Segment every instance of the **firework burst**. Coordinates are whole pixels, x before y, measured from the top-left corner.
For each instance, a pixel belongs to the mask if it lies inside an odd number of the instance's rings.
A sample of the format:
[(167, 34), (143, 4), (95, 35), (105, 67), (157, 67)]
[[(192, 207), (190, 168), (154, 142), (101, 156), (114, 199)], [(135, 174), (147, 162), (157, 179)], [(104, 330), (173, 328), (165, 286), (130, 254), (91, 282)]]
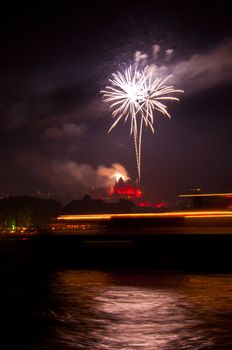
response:
[(182, 90), (177, 90), (171, 85), (165, 85), (171, 76), (168, 76), (163, 79), (155, 77), (154, 73), (150, 72), (148, 66), (142, 70), (138, 70), (137, 66), (133, 68), (131, 65), (123, 72), (115, 72), (109, 80), (110, 85), (108, 85), (101, 92), (103, 95), (103, 101), (110, 104), (110, 108), (112, 111), (112, 116), (115, 120), (109, 130), (109, 132), (116, 126), (121, 119), (124, 119), (125, 123), (130, 118), (130, 134), (133, 135), (135, 148), (138, 177), (139, 183), (141, 176), (141, 152), (142, 142), (143, 126), (148, 127), (154, 132), (154, 112), (157, 111), (170, 118), (167, 107), (162, 101), (169, 100), (179, 101), (179, 98), (170, 95), (184, 91)]

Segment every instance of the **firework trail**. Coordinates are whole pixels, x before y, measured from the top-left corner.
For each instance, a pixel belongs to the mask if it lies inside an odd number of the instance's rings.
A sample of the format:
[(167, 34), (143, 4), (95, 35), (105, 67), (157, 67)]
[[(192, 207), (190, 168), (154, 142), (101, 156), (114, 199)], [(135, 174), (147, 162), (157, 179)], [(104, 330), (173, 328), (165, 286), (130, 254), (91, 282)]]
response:
[(109, 84), (101, 92), (103, 95), (103, 101), (110, 104), (110, 108), (112, 111), (112, 116), (115, 120), (109, 130), (109, 133), (123, 118), (125, 123), (130, 118), (130, 134), (133, 135), (135, 148), (138, 177), (139, 183), (141, 176), (141, 156), (142, 140), (143, 126), (148, 127), (154, 132), (154, 119), (153, 115), (156, 110), (165, 116), (171, 118), (163, 101), (170, 100), (179, 101), (179, 98), (171, 96), (171, 94), (183, 92), (183, 90), (177, 90), (171, 85), (166, 85), (166, 83), (171, 76), (168, 76), (163, 79), (155, 77), (153, 72), (149, 71), (149, 66), (147, 66), (142, 70), (138, 70), (137, 66), (133, 67), (131, 65), (123, 72), (116, 71), (118, 72), (112, 74), (112, 78), (109, 79), (110, 86)]

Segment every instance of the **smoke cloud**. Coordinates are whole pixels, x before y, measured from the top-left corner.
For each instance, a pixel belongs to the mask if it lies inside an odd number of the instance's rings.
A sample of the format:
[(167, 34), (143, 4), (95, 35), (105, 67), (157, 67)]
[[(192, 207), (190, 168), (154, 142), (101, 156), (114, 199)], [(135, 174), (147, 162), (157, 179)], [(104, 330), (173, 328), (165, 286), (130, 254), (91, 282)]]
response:
[(232, 42), (230, 41), (222, 44), (211, 51), (206, 53), (192, 55), (189, 59), (183, 60), (178, 62), (173, 68), (173, 73), (175, 77), (179, 84), (181, 84), (187, 92), (192, 93), (198, 91), (200, 91), (214, 87), (232, 80)]
[(110, 166), (112, 167), (99, 166), (97, 170), (97, 173), (100, 178), (106, 178), (108, 182), (110, 182), (111, 185), (113, 181), (113, 183), (121, 177), (122, 177), (124, 181), (127, 181), (129, 178), (128, 174), (126, 170), (121, 164), (117, 163), (114, 163)]
[(44, 133), (44, 137), (47, 139), (52, 140), (57, 140), (69, 138), (78, 138), (82, 135), (85, 130), (84, 126), (82, 125), (77, 125), (72, 122), (66, 122), (60, 126), (52, 126), (46, 129)]
[(20, 153), (18, 156), (18, 161), (22, 167), (26, 167), (30, 166), (33, 172), (34, 178), (40, 182), (43, 181), (56, 192), (61, 194), (68, 193), (73, 197), (83, 195), (94, 189), (103, 189), (106, 193), (109, 188), (113, 186), (116, 180), (121, 176), (126, 180), (129, 179), (128, 173), (124, 166), (118, 163), (114, 163), (110, 166), (100, 165), (96, 168), (88, 164), (80, 163), (70, 160), (53, 160), (41, 154), (31, 153)]
[[(232, 81), (232, 41), (227, 41), (222, 43), (218, 46), (206, 52), (196, 53), (185, 59), (181, 58), (173, 63), (172, 58), (174, 50), (170, 48), (165, 50), (164, 60), (157, 61), (162, 57), (162, 50), (161, 46), (157, 44), (152, 47), (152, 55), (149, 66), (150, 71), (162, 77), (172, 74), (173, 76), (173, 83), (178, 86), (178, 88), (184, 89), (187, 94), (198, 92)], [(148, 55), (140, 53), (138, 50), (135, 55), (135, 60), (136, 62), (148, 60)]]

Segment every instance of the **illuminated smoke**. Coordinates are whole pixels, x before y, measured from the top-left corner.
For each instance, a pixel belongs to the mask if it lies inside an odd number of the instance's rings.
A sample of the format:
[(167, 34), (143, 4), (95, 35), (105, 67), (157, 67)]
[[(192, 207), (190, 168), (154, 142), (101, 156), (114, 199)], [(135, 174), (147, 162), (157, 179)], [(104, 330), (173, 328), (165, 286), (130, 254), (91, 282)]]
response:
[(146, 60), (148, 57), (148, 55), (146, 54), (144, 54), (140, 51), (136, 51), (134, 55), (134, 58), (135, 62), (139, 63), (138, 62)]
[(128, 174), (125, 168), (121, 164), (117, 163), (113, 164), (109, 167), (102, 165), (98, 166), (96, 170), (88, 164), (81, 164), (71, 161), (58, 161), (52, 162), (50, 168), (52, 176), (52, 181), (58, 182), (61, 181), (67, 185), (67, 183), (73, 187), (79, 185), (88, 188), (106, 188), (113, 185), (118, 178), (119, 174), (126, 180), (129, 179)]
[(156, 45), (153, 45), (153, 58), (155, 61), (158, 57), (158, 55), (160, 51), (160, 46), (158, 44), (154, 44)]
[(97, 170), (97, 173), (100, 178), (107, 178), (111, 185), (114, 184), (115, 181), (117, 181), (121, 178), (124, 180), (122, 181), (126, 181), (130, 179), (126, 170), (121, 164), (117, 163), (113, 163), (111, 167), (99, 166)]
[(78, 195), (85, 194), (92, 189), (104, 189), (108, 190), (109, 187), (113, 187), (117, 178), (122, 177), (126, 182), (129, 178), (128, 173), (124, 166), (118, 163), (114, 163), (110, 166), (100, 165), (96, 168), (90, 165), (69, 160), (53, 160), (41, 154), (33, 152), (29, 153), (19, 153), (18, 160), (23, 167), (28, 167), (28, 164), (33, 164), (32, 170), (36, 179), (43, 180), (54, 190), (60, 193), (70, 194), (72, 197)]
[(174, 51), (173, 49), (167, 49), (165, 52), (166, 57), (166, 61), (169, 61), (170, 60), (172, 55)]

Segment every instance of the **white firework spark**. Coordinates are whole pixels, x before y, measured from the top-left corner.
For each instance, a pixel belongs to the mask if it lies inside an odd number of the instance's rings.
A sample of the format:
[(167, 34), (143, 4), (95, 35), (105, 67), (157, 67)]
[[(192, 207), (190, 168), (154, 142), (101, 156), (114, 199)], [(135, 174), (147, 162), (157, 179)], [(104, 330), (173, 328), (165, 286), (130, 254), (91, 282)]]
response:
[(167, 80), (172, 76), (169, 76), (163, 79), (154, 77), (154, 73), (150, 71), (148, 66), (142, 70), (138, 70), (137, 66), (133, 68), (131, 65), (123, 72), (116, 71), (118, 72), (112, 74), (112, 78), (109, 81), (111, 85), (106, 86), (101, 92), (103, 95), (103, 101), (110, 104), (110, 109), (112, 109), (112, 116), (116, 119), (109, 130), (109, 132), (116, 126), (121, 119), (124, 119), (125, 123), (130, 117), (131, 123), (130, 132), (134, 137), (135, 150), (138, 175), (138, 179), (140, 182), (141, 174), (141, 148), (142, 142), (143, 124), (154, 132), (154, 119), (153, 115), (156, 110), (165, 116), (171, 118), (166, 105), (161, 101), (170, 100), (179, 101), (179, 98), (171, 96), (171, 94), (183, 92), (183, 90), (177, 90), (171, 85), (166, 85)]

